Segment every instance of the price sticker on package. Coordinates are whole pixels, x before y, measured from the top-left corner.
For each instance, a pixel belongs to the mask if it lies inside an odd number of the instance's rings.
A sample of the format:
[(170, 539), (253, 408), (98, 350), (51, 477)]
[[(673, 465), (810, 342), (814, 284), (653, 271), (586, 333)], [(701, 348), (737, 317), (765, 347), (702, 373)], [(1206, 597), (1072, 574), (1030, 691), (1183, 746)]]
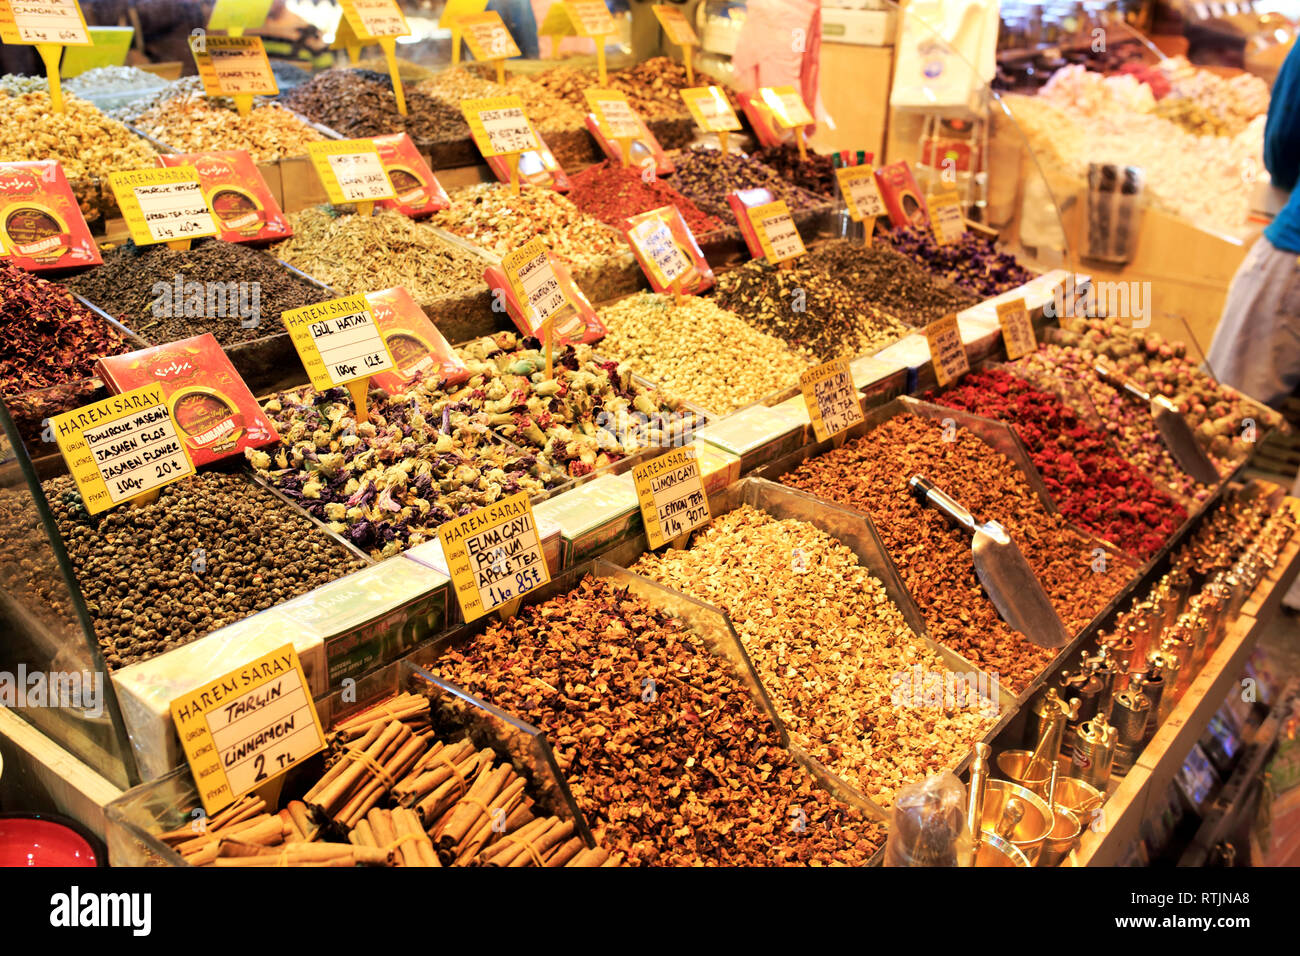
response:
[(93, 515), (194, 474), (195, 470), (159, 384), (138, 388), (51, 418), (55, 440), (82, 497), (84, 508)]
[(7, 44), (20, 45), (52, 44), (63, 46), (89, 46), (93, 45), (83, 14), (76, 0), (0, 0), (0, 40)]
[(934, 193), (927, 199), (927, 203), (932, 231), (938, 244), (944, 245), (959, 241), (966, 231), (964, 214), (960, 197), (955, 188)]
[(579, 36), (588, 37), (603, 37), (615, 33), (616, 29), (612, 16), (603, 0), (562, 0)]
[(633, 478), (648, 540), (652, 550), (682, 537), (712, 520), (694, 446), (688, 445), (671, 451), (633, 468)]
[(1005, 347), (1010, 360), (1014, 360), (1036, 350), (1037, 346), (1035, 331), (1024, 298), (1018, 298), (997, 305), (996, 311)]
[(795, 128), (812, 124), (814, 120), (801, 95), (793, 86), (781, 86), (760, 88), (759, 94), (761, 101), (771, 112), (777, 124), (783, 128)]
[(670, 42), (680, 46), (695, 47), (700, 45), (699, 37), (693, 27), (679, 7), (673, 5), (655, 4), (652, 9), (664, 32)]
[(396, 0), (340, 0), (344, 16), (355, 35), (359, 38), (374, 38), (407, 36), (411, 32), (406, 19)]
[(465, 621), (470, 622), (548, 583), (550, 578), (527, 491), (521, 492), (440, 526), (438, 535)]
[(208, 96), (275, 95), (278, 89), (261, 37), (221, 37), (191, 36), (189, 42), (205, 92)]
[(692, 264), (675, 239), (670, 228), (662, 219), (654, 218), (642, 221), (628, 231), (628, 238), (642, 254), (641, 260), (654, 273), (652, 277), (660, 287), (669, 287), (679, 278), (690, 271)]
[(206, 813), (213, 814), (324, 749), (325, 739), (303, 669), (293, 644), (287, 644), (173, 700), (169, 709)]
[(861, 402), (853, 381), (848, 358), (842, 358), (802, 371), (800, 378), (802, 395), (818, 441), (823, 441), (838, 435), (864, 421)]
[(728, 132), (742, 129), (741, 124), (723, 91), (717, 85), (701, 88), (682, 89), (681, 96), (689, 111), (701, 129), (706, 132)]
[(496, 11), (487, 11), (479, 14), (460, 17), (455, 25), (461, 30), (464, 41), (475, 58), (482, 61), (516, 58), (522, 55), (516, 43)]
[(925, 335), (938, 384), (943, 388), (970, 370), (969, 360), (961, 338), (955, 313), (951, 313), (946, 316), (925, 326)]
[(775, 264), (793, 259), (805, 254), (806, 250), (786, 203), (782, 199), (765, 205), (749, 208), (747, 214), (756, 234), (765, 258)]
[(641, 135), (642, 125), (640, 119), (628, 101), (626, 95), (617, 91), (598, 89), (586, 89), (584, 93), (588, 106), (605, 136), (611, 140), (634, 139)]
[(385, 169), (375, 143), (367, 139), (337, 141), (329, 140), (307, 144), (308, 155), (324, 185), (330, 202), (334, 204), (375, 201), (395, 198), (396, 192)]
[(548, 251), (540, 238), (534, 238), (522, 247), (503, 256), (502, 264), (507, 280), (519, 302), (526, 304), (531, 331), (536, 333), (570, 303), (558, 278)]
[(836, 173), (841, 192), (852, 220), (858, 222), (873, 220), (886, 212), (874, 173), (872, 165), (855, 166), (837, 168)]
[(344, 297), (284, 312), (282, 319), (315, 389), (322, 391), (397, 368), (365, 295)]
[(538, 149), (538, 143), (535, 132), (524, 111), (522, 100), (516, 96), (506, 96), (465, 100), (461, 100), (461, 107), (475, 142), (484, 157), (522, 153)]
[(218, 234), (219, 227), (210, 205), (203, 192), (199, 173), (193, 165), (166, 168), (111, 172), (107, 178), (132, 239), (138, 245), (177, 242)]

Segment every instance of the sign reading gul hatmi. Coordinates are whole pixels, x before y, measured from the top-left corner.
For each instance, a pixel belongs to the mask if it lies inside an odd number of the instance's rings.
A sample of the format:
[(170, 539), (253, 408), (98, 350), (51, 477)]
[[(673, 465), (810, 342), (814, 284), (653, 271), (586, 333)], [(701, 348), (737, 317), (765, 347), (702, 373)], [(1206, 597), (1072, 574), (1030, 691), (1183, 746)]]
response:
[(301, 358), (314, 388), (320, 391), (397, 368), (364, 294), (340, 298), (284, 312), (282, 319)]
[(860, 398), (855, 387), (847, 358), (841, 358), (804, 371), (800, 377), (801, 390), (817, 439), (822, 441), (845, 431), (864, 420)]
[(156, 244), (216, 235), (219, 231), (218, 223), (203, 192), (199, 173), (193, 165), (166, 168), (109, 172), (108, 180), (133, 241), (138, 245)]
[(690, 445), (670, 451), (633, 468), (633, 478), (650, 547), (655, 549), (709, 522), (711, 515), (701, 477), (694, 447)]
[(325, 740), (294, 645), (287, 644), (171, 702), (172, 717), (206, 813), (212, 814), (325, 748)]
[(80, 492), (86, 512), (95, 514), (193, 474), (195, 470), (178, 431), (160, 384), (138, 388), (54, 417), (51, 422), (57, 444)]
[(521, 492), (445, 524), (439, 530), (439, 537), (465, 621), (470, 622), (546, 584), (550, 577), (527, 492)]

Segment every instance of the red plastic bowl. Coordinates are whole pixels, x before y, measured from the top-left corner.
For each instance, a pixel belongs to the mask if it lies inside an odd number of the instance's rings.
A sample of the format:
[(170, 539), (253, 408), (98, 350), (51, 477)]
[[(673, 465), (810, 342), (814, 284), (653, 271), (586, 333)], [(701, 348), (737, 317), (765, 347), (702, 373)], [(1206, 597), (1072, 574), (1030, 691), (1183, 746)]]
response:
[(0, 815), (0, 867), (94, 867), (99, 865), (99, 858), (92, 842), (69, 822), (36, 815)]

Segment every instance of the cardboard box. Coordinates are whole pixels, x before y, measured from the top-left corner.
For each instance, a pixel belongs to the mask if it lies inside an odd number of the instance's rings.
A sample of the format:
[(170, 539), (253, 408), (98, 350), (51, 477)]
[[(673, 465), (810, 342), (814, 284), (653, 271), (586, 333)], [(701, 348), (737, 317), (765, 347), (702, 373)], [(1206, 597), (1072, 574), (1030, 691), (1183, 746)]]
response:
[(894, 44), (897, 31), (896, 11), (891, 10), (869, 9), (850, 9), (823, 6), (821, 34), (823, 43), (838, 43), (863, 46), (890, 46)]

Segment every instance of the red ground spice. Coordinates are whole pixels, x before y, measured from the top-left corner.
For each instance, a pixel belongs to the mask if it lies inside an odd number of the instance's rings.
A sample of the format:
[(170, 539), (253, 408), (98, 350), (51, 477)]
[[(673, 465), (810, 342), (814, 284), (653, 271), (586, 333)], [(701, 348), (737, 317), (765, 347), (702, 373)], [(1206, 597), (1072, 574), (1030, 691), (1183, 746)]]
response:
[(695, 203), (662, 180), (656, 179), (645, 181), (640, 170), (610, 165), (609, 161), (602, 161), (570, 177), (571, 189), (567, 196), (585, 213), (611, 226), (619, 227), (627, 217), (669, 205), (675, 205), (696, 237), (721, 229), (723, 224), (700, 209)]

